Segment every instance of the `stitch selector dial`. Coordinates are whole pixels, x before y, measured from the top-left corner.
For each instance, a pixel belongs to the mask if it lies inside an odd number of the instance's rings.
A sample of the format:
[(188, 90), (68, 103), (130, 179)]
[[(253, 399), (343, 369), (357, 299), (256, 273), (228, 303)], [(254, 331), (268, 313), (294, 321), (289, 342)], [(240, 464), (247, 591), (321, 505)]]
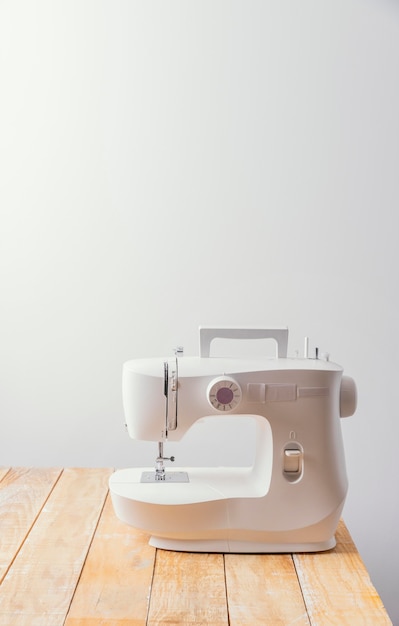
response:
[(209, 401), (212, 407), (221, 412), (228, 412), (234, 409), (239, 403), (241, 401), (242, 395), (241, 389), (238, 383), (232, 378), (225, 376), (224, 377), (220, 377), (213, 380), (208, 387), (207, 392), (208, 401)]

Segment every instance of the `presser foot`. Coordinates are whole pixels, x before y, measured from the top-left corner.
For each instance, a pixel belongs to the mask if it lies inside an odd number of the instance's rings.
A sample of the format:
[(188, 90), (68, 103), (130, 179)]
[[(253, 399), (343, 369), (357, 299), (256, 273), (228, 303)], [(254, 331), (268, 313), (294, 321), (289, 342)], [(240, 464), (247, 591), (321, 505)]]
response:
[(165, 472), (161, 475), (156, 471), (144, 471), (141, 476), (140, 483), (160, 483), (164, 482), (181, 483), (186, 483), (190, 482), (187, 472), (179, 471), (171, 471)]

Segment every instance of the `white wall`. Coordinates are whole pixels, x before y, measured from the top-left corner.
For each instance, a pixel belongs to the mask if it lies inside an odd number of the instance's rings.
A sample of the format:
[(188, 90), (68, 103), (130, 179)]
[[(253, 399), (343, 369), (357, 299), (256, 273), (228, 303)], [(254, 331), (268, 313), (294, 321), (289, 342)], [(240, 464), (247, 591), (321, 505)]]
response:
[[(396, 477), (398, 427), (397, 236), (399, 129), (399, 7), (390, 0), (271, 1), (99, 0), (0, 1), (1, 96), (0, 100), (1, 288), (0, 327), (1, 404), (0, 463), (4, 465), (94, 465), (123, 466), (152, 462), (154, 447), (130, 441), (124, 431), (120, 392), (121, 364), (130, 357), (170, 354), (174, 345), (184, 344), (186, 354), (196, 354), (198, 325), (289, 325), (291, 353), (302, 348), (304, 334), (356, 378), (360, 398), (356, 416), (342, 422), (350, 487), (344, 517), (393, 620), (399, 625), (397, 531), (399, 518)], [(201, 457), (191, 440), (189, 454)], [(240, 447), (231, 441), (231, 456)]]

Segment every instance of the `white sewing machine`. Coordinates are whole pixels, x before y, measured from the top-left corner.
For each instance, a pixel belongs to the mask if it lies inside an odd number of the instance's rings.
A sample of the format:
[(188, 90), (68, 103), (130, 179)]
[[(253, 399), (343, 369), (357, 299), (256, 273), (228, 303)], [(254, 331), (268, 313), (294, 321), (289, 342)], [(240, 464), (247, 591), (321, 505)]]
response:
[[(308, 358), (305, 339), (305, 358), (287, 358), (288, 329), (220, 329), (200, 328), (200, 357), (183, 357), (177, 352), (175, 357), (129, 360), (123, 367), (123, 398), (128, 433), (133, 439), (158, 441), (158, 454), (154, 467), (118, 470), (110, 477), (110, 489), (115, 512), (121, 520), (151, 534), (150, 545), (165, 549), (207, 552), (240, 552), (251, 553), (317, 551), (326, 550), (335, 546), (335, 532), (346, 497), (347, 483), (340, 419), (353, 414), (356, 408), (356, 388), (353, 379), (342, 375), (342, 368), (325, 358)], [(255, 461), (251, 467), (195, 467), (167, 469), (163, 453), (164, 441), (179, 441), (196, 421), (208, 416), (218, 416), (225, 421), (235, 415), (252, 416), (257, 428)], [(274, 338), (278, 346), (277, 357), (233, 358), (210, 357), (210, 343), (216, 337), (245, 338)]]

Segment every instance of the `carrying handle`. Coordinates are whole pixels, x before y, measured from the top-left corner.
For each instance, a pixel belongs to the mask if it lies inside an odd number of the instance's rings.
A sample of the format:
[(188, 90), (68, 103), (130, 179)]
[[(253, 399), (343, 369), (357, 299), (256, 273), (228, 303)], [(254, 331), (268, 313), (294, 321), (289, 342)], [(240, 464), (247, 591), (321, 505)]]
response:
[(200, 343), (200, 357), (210, 357), (210, 346), (213, 339), (218, 338), (243, 339), (256, 339), (271, 338), (276, 340), (278, 348), (277, 353), (279, 358), (283, 358), (287, 357), (288, 336), (288, 328), (274, 328), (270, 329), (256, 328), (224, 328), (199, 327)]

